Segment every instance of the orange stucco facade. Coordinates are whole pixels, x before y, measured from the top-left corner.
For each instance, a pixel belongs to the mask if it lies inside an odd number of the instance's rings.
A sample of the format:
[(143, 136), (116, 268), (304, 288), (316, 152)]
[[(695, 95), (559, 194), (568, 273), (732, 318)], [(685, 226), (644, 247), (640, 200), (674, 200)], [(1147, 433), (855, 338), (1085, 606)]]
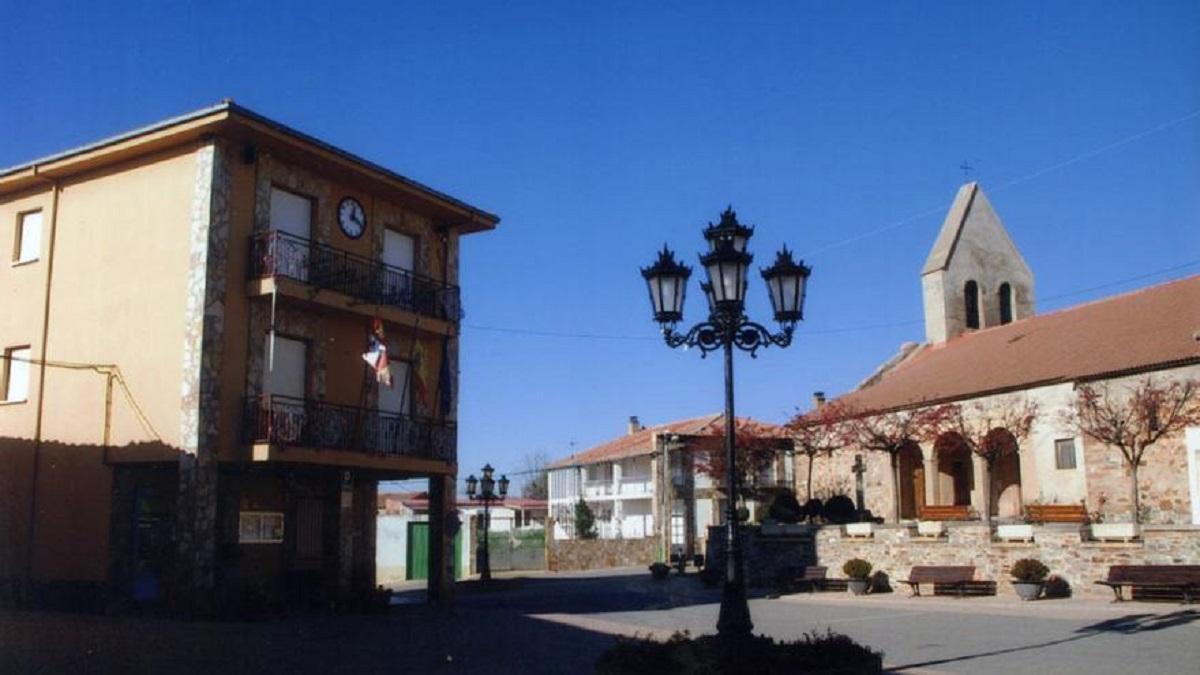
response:
[[(297, 582), (341, 588), (372, 584), (374, 487), (378, 480), (427, 476), (436, 490), (456, 473), (454, 445), (457, 392), (458, 244), (460, 235), (493, 228), (498, 218), (231, 104), (223, 105), (0, 174), (0, 348), (30, 347), (29, 382), (21, 400), (0, 402), (0, 582), (21, 585), (70, 582), (103, 583), (121, 593), (159, 595), (174, 582), (205, 589), (296, 573)], [(311, 199), (311, 241), (302, 241), (303, 275), (281, 273), (271, 208), (275, 188)], [(392, 361), (409, 362), (404, 411), (379, 411), (381, 391), (362, 358), (374, 320), (381, 321)], [(280, 400), (264, 387), (272, 331), (306, 345), (302, 390)], [(14, 262), (22, 213), (41, 210), (41, 251), (34, 261)], [(412, 263), (403, 271), (381, 265), (385, 229), (412, 237)], [(338, 223), (337, 206), (348, 196), (363, 206), (367, 228), (358, 238), (347, 237)]]

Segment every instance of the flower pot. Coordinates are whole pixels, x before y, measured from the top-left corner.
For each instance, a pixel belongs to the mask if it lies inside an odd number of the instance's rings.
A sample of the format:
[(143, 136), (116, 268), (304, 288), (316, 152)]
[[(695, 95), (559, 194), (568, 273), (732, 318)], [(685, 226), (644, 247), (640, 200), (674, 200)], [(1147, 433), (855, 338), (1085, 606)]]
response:
[(870, 583), (867, 579), (850, 579), (847, 583), (847, 587), (850, 592), (855, 595), (864, 595), (869, 587)]
[(871, 537), (873, 532), (872, 523), (866, 522), (862, 523), (849, 523), (845, 525), (845, 532), (848, 537)]
[(917, 526), (919, 536), (936, 537), (941, 537), (945, 532), (945, 523), (941, 521), (918, 521)]
[(1093, 538), (1099, 540), (1119, 540), (1128, 542), (1138, 537), (1139, 533), (1138, 525), (1134, 523), (1097, 523), (1091, 525), (1091, 533)]
[(1014, 580), (1012, 583), (1017, 595), (1023, 600), (1027, 601), (1036, 600), (1041, 594), (1044, 584), (1041, 582), (1027, 582)]
[(1032, 525), (1024, 524), (1003, 524), (997, 526), (996, 534), (997, 538), (1005, 541), (1020, 540), (1032, 542), (1034, 538), (1033, 529)]

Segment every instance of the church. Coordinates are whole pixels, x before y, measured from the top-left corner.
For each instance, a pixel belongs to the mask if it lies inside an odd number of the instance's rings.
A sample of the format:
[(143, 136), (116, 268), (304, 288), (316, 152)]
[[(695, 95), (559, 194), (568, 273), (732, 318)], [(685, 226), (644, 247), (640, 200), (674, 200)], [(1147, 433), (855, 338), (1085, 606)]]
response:
[[(1141, 546), (1159, 527), (1185, 547), (1175, 557), (1200, 558), (1200, 426), (1179, 425), (1145, 448), (1134, 477), (1120, 449), (1085, 432), (1075, 415), (1081, 398), (1098, 390), (1128, 397), (1139, 387), (1164, 387), (1200, 380), (1200, 276), (1193, 276), (1043, 314), (1036, 313), (1036, 279), (980, 185), (972, 181), (960, 187), (921, 271), (926, 341), (907, 344), (851, 391), (829, 402), (871, 416), (949, 407), (992, 411), (1018, 405), (1028, 412), (1019, 433), (1009, 434), (1012, 450), (983, 461), (980, 453), (948, 436), (910, 439), (892, 454), (852, 445), (815, 461), (811, 488), (815, 495), (854, 494), (857, 482), (867, 509), (896, 526), (921, 526), (917, 531), (944, 537), (957, 525), (982, 521), (998, 523), (997, 531), (1019, 531), (1025, 541), (1035, 540), (1029, 525), (1050, 504), (1077, 515), (1080, 542), (1097, 541), (1111, 524), (1127, 523), (1122, 543)], [(806, 458), (797, 457), (798, 494), (805, 494)]]

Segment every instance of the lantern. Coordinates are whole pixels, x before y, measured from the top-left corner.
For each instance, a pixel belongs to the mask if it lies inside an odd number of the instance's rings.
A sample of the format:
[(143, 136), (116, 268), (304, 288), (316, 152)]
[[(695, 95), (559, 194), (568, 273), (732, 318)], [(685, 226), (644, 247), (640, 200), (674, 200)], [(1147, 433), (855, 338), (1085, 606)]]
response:
[(655, 320), (662, 324), (675, 323), (682, 320), (686, 286), (691, 273), (691, 269), (675, 260), (674, 254), (665, 245), (655, 263), (649, 267), (641, 269), (642, 275), (647, 282)]
[(708, 241), (710, 252), (714, 252), (724, 243), (731, 244), (734, 250), (745, 253), (749, 239), (753, 234), (753, 227), (743, 225), (738, 222), (736, 214), (729, 206), (721, 215), (719, 222), (715, 225), (710, 223), (703, 233), (704, 237)]
[(717, 242), (715, 250), (700, 257), (701, 263), (704, 267), (712, 290), (712, 296), (718, 309), (740, 311), (744, 304), (747, 285), (747, 272), (752, 259), (752, 254), (737, 250), (732, 240), (724, 240)]
[(807, 280), (812, 269), (794, 261), (791, 253), (785, 245), (778, 253), (775, 262), (771, 267), (761, 270), (761, 275), (766, 282), (776, 321), (783, 323), (795, 323), (803, 318), (803, 306), (805, 298)]
[(474, 498), (476, 494), (478, 483), (478, 479), (472, 474), (465, 479), (468, 497)]

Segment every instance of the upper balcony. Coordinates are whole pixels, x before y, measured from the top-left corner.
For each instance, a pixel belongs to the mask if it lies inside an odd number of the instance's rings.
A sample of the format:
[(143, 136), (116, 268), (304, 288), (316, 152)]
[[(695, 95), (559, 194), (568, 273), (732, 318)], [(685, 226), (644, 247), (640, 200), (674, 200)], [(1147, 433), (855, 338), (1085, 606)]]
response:
[(256, 461), (289, 461), (357, 467), (445, 473), (456, 460), (456, 424), (452, 421), (430, 419), (371, 409), (275, 395), (247, 399), (243, 429), (245, 441), (251, 445), (252, 459)]
[(272, 230), (251, 236), (249, 273), (250, 281), (249, 291), (253, 296), (277, 293), (366, 314), (391, 313), (386, 318), (401, 324), (422, 325), (435, 332), (445, 332), (447, 325), (456, 327), (462, 314), (458, 287), (403, 269), (277, 230)]

